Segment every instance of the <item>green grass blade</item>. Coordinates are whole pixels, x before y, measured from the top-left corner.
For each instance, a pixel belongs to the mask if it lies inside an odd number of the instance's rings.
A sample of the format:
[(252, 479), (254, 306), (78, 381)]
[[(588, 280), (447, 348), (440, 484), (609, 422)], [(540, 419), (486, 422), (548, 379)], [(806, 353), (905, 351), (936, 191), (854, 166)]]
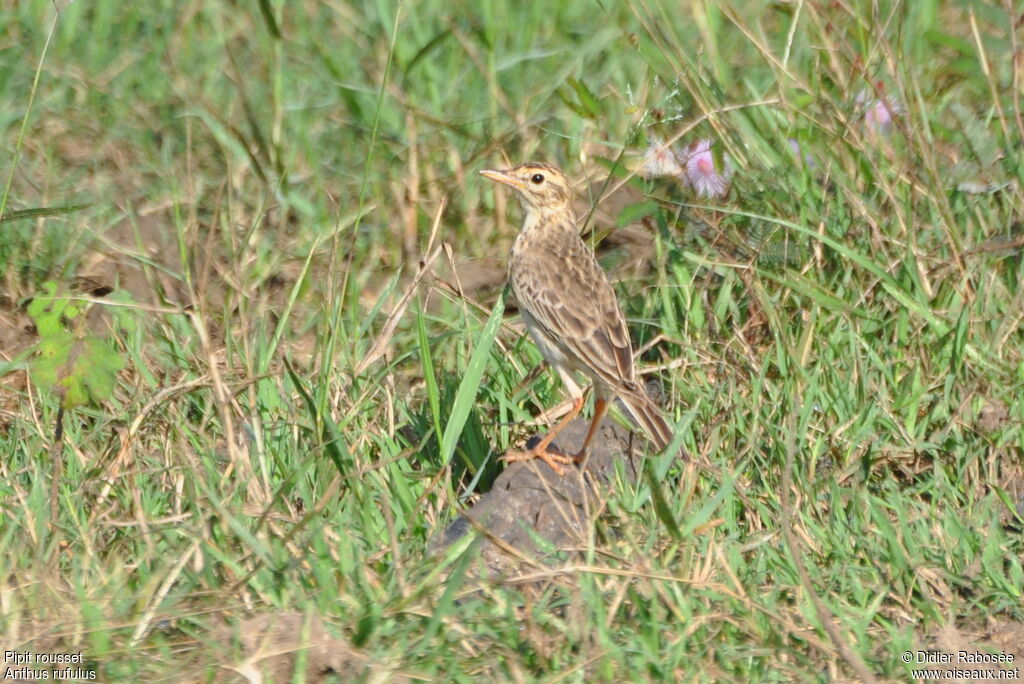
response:
[(504, 309), (504, 299), (499, 298), (496, 303), (486, 324), (479, 337), (455, 396), (450, 416), (441, 441), (441, 462), (445, 464), (449, 463), (466, 422), (475, 402), (481, 379), (489, 357), (491, 348), (501, 325)]

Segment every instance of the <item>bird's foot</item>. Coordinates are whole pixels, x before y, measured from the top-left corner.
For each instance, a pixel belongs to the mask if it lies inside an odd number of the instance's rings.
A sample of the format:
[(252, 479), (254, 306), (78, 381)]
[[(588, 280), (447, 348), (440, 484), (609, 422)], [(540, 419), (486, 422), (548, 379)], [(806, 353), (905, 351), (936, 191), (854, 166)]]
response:
[(565, 469), (561, 466), (580, 463), (576, 457), (568, 456), (559, 452), (555, 451), (549, 447), (540, 447), (539, 445), (522, 452), (508, 452), (503, 456), (503, 460), (508, 463), (533, 460), (538, 459), (543, 461), (560, 476), (565, 474)]

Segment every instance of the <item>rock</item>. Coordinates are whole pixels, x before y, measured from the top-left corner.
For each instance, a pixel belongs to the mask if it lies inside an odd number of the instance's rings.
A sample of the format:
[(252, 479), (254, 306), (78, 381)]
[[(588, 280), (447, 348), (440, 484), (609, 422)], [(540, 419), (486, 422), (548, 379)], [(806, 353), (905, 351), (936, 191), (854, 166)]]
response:
[[(589, 457), (583, 467), (567, 466), (561, 476), (541, 460), (514, 463), (498, 476), (491, 490), (447, 528), (433, 544), (432, 552), (440, 553), (467, 534), (478, 533), (482, 537), (481, 553), (490, 575), (497, 578), (510, 576), (529, 564), (527, 559), (536, 559), (551, 551), (576, 548), (586, 543), (587, 532), (594, 519), (603, 509), (602, 502), (614, 478), (616, 462), (622, 462), (624, 475), (632, 481), (638, 477), (643, 441), (607, 417), (592, 443)], [(573, 453), (581, 446), (589, 425), (589, 420), (577, 418), (556, 437), (555, 446), (560, 452)], [(534, 436), (531, 445), (540, 438)]]

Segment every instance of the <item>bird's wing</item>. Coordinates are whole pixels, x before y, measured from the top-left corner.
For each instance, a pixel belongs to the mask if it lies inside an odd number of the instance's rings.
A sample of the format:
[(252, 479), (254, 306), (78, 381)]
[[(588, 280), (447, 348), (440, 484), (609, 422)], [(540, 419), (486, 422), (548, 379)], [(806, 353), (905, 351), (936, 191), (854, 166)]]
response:
[(526, 309), (544, 331), (567, 355), (593, 371), (595, 375), (612, 387), (631, 388), (635, 383), (633, 360), (629, 334), (612, 286), (593, 254), (577, 236), (574, 240), (561, 240), (555, 244), (537, 245), (537, 249), (525, 254), (512, 283), (520, 306)]

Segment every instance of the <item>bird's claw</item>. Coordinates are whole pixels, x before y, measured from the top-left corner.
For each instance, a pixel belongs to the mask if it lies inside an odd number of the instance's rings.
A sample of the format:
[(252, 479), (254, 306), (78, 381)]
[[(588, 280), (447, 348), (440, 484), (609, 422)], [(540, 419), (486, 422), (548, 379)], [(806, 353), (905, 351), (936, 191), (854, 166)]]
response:
[(543, 461), (560, 476), (565, 474), (565, 470), (562, 465), (567, 465), (576, 464), (580, 461), (575, 457), (568, 456), (560, 453), (548, 450), (547, 448), (541, 449), (534, 448), (523, 452), (508, 452), (503, 456), (503, 460), (508, 463), (527, 461), (538, 459)]

